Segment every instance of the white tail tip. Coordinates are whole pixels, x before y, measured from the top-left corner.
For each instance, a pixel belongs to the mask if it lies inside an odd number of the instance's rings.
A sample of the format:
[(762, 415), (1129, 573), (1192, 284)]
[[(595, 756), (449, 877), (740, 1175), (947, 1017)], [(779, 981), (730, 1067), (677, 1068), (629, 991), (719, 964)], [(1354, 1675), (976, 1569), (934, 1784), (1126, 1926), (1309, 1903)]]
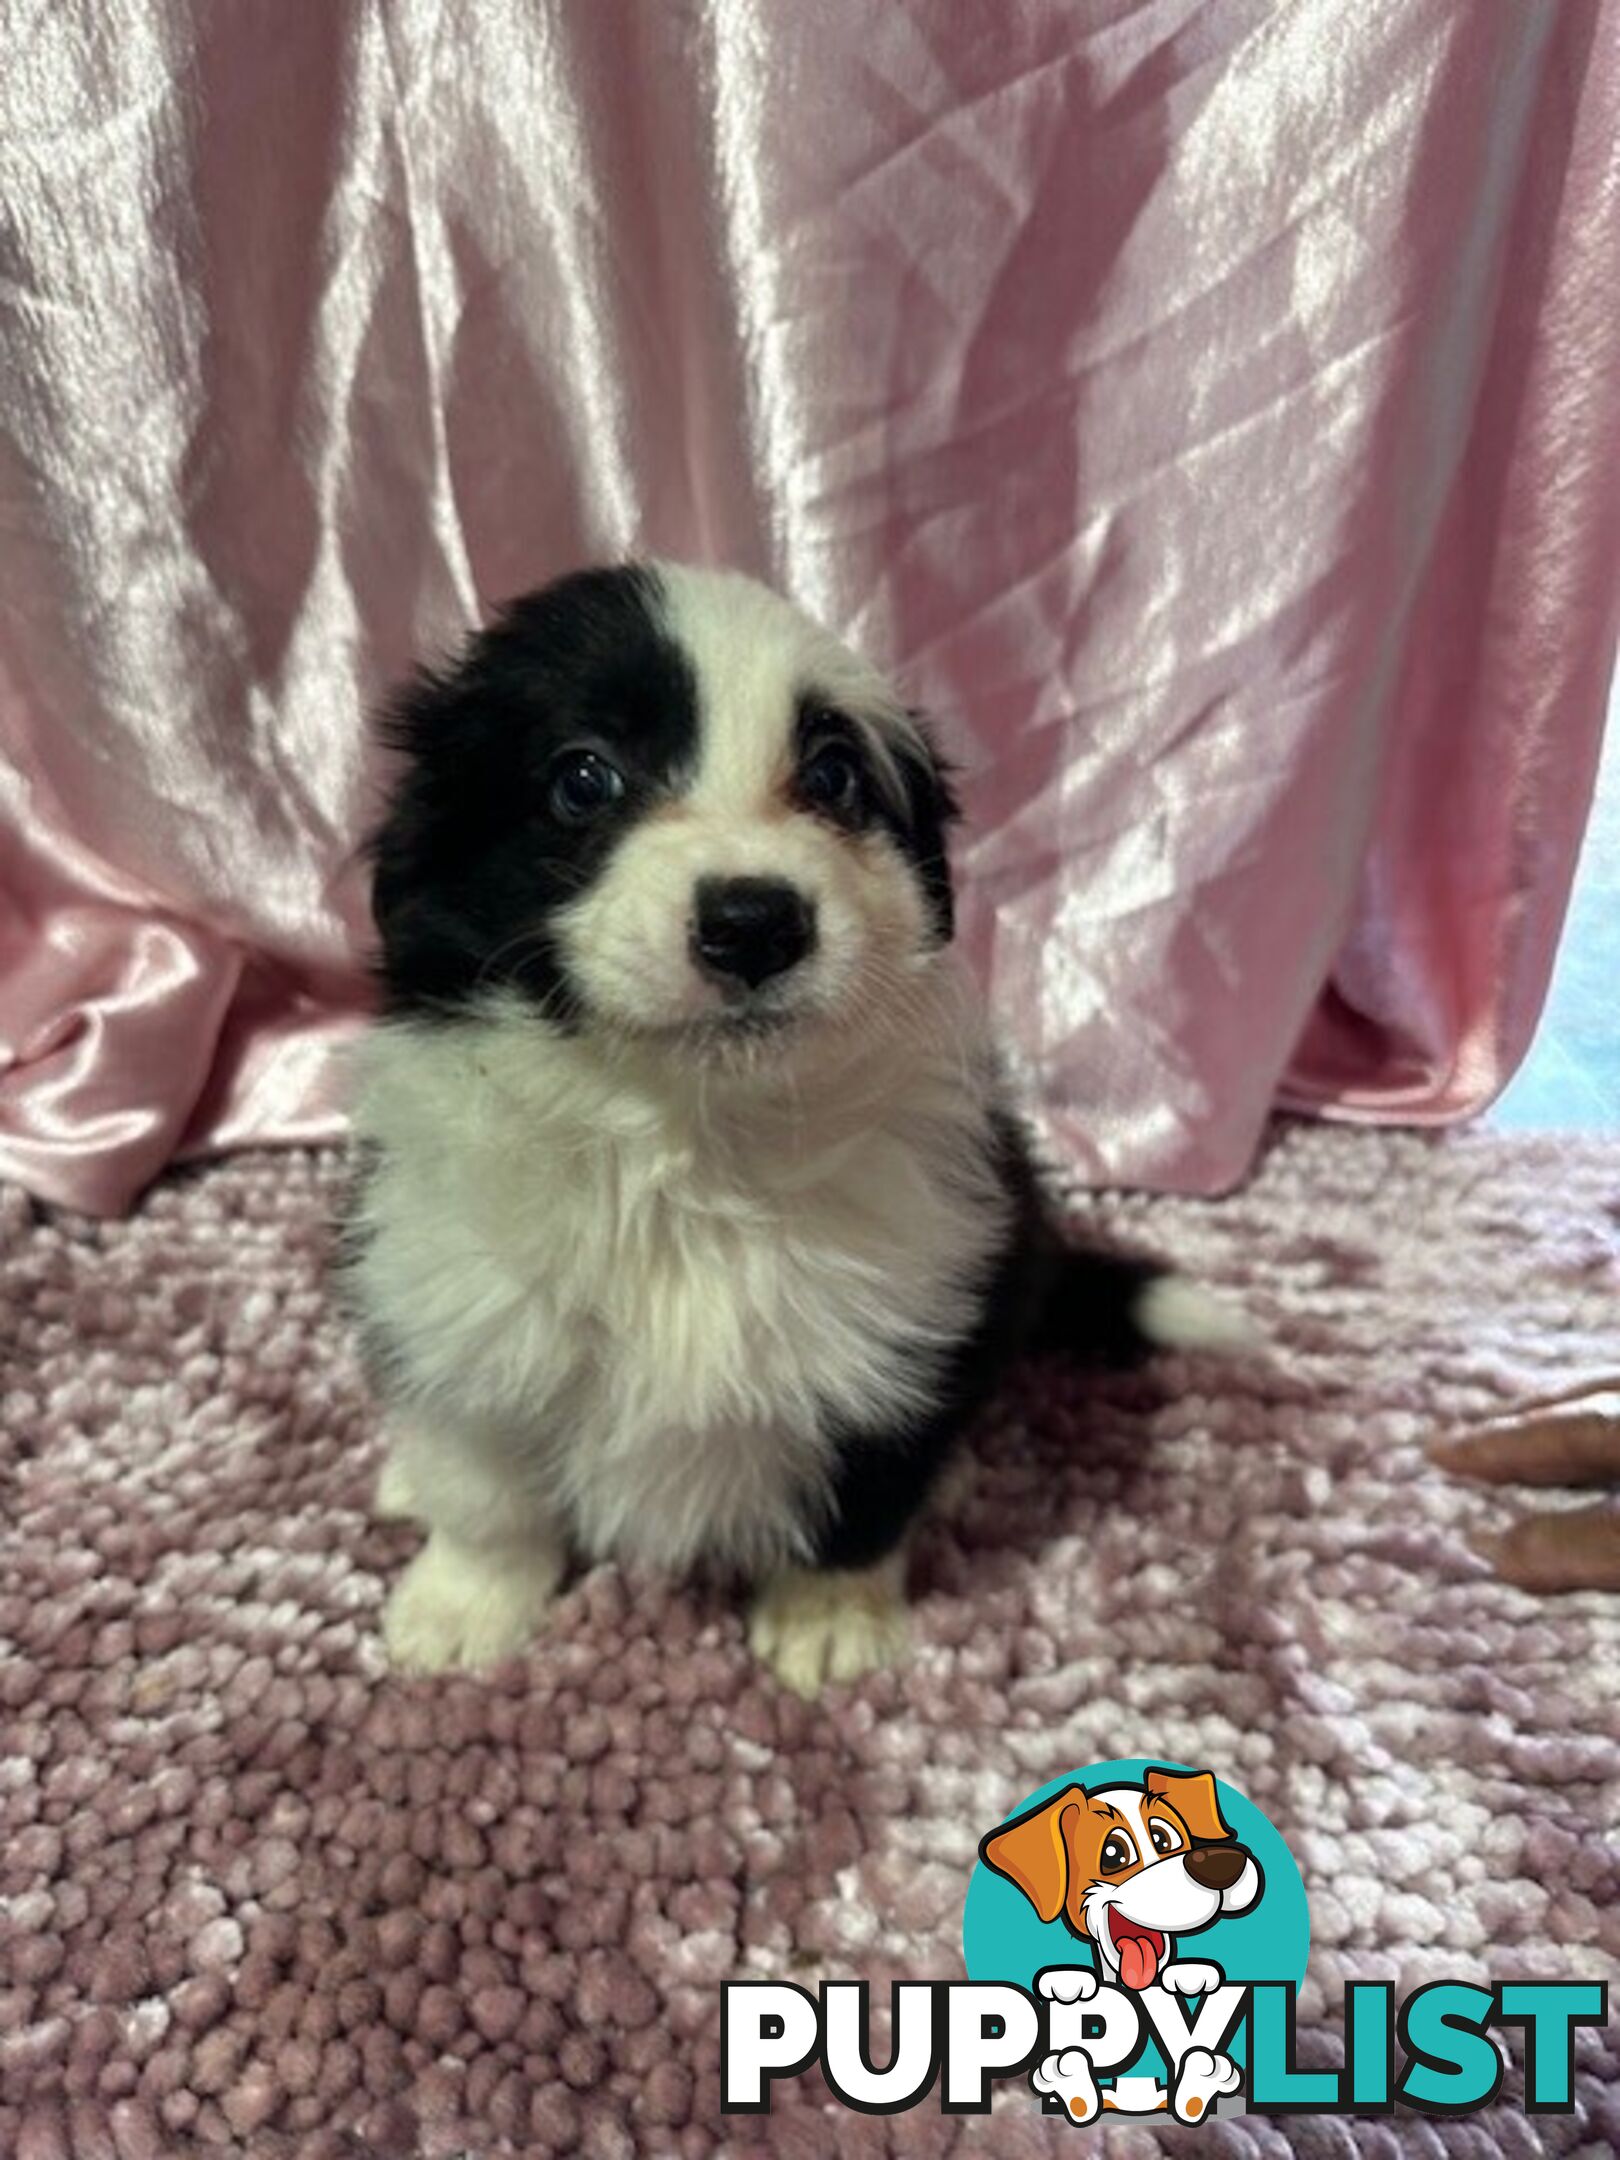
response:
[(1187, 1277), (1168, 1273), (1151, 1281), (1134, 1304), (1133, 1318), (1144, 1336), (1161, 1348), (1236, 1353), (1256, 1348), (1259, 1336), (1248, 1315)]

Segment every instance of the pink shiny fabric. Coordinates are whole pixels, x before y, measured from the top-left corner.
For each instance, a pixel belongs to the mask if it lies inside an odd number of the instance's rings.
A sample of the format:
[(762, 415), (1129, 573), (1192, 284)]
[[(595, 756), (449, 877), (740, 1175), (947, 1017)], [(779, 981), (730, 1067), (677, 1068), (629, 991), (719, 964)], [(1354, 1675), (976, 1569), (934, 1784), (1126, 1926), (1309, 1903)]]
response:
[(954, 0), (641, 0), (521, 7), (68, 0), (11, 13), (0, 88), (0, 1171), (73, 1206), (114, 1211), (176, 1156), (340, 1131), (340, 1046), (364, 1014), (365, 887), (355, 848), (376, 803), (361, 715), (415, 649), (441, 647), (493, 600), (586, 558), (644, 549), (727, 561), (772, 577), (901, 671), (966, 765), (963, 928), (1050, 1137), (1088, 1178), (1211, 1191), (1241, 1176), (1274, 1099), (1356, 1117), (1442, 1120), (1484, 1105), (1525, 1048), (1544, 989), (1593, 773), (1614, 641), (1620, 532), (1620, 37), (1596, 2), (1089, 0), (975, 8)]

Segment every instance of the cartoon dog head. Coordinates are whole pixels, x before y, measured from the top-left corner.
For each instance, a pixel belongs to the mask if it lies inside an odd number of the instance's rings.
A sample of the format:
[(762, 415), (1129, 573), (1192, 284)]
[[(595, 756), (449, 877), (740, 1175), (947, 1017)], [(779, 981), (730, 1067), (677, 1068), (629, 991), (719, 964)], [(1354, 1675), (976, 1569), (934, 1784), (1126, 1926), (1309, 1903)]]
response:
[(985, 1837), (980, 1848), (984, 1863), (1016, 1884), (1044, 1922), (1061, 1918), (1070, 1933), (1092, 1943), (1100, 1976), (1134, 1991), (1150, 1986), (1170, 1956), (1170, 1938), (1203, 1929), (1224, 1915), (1248, 1910), (1259, 1898), (1263, 1881), (1258, 1865), (1222, 1819), (1212, 1775), (1150, 1768), (1139, 1786), (1117, 1786), (1090, 1792), (1076, 1784)]

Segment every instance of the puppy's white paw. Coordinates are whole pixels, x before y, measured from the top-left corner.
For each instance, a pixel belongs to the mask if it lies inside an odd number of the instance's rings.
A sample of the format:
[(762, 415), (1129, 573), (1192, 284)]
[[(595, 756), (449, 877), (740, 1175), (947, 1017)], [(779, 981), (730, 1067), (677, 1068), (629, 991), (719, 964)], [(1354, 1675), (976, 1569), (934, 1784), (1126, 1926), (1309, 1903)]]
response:
[(562, 1573), (557, 1556), (542, 1546), (498, 1553), (462, 1546), (435, 1532), (406, 1570), (390, 1596), (383, 1619), (383, 1635), (394, 1664), (415, 1674), (486, 1667), (522, 1650), (535, 1633)]
[(1039, 1993), (1049, 1999), (1067, 2003), (1088, 2001), (1097, 1993), (1099, 1982), (1096, 1970), (1082, 1967), (1057, 1967), (1044, 1969), (1036, 1975), (1036, 1986)]
[(905, 1651), (907, 1628), (899, 1563), (887, 1561), (868, 1571), (788, 1571), (765, 1586), (754, 1604), (749, 1623), (750, 1647), (787, 1687), (809, 1699), (827, 1683), (849, 1681), (896, 1660)]
[(1059, 2101), (1071, 2119), (1078, 2123), (1091, 2122), (1101, 2111), (1101, 2101), (1091, 2060), (1083, 2050), (1071, 2048), (1045, 2058), (1031, 2073), (1031, 2083), (1036, 2091)]
[(398, 1452), (387, 1455), (380, 1469), (374, 1493), (373, 1512), (381, 1520), (406, 1520), (416, 1518), (418, 1511), (416, 1498), (409, 1474)]
[(1228, 2057), (1194, 2046), (1183, 2056), (1177, 2071), (1169, 2108), (1178, 2121), (1191, 2124), (1200, 2121), (1207, 2115), (1212, 2101), (1222, 2095), (1236, 2091), (1241, 2083), (1241, 2072), (1238, 2065)]
[(1166, 1965), (1159, 1974), (1159, 1984), (1170, 1992), (1187, 1996), (1202, 1996), (1210, 1993), (1223, 1984), (1223, 1974), (1220, 1967), (1210, 1962), (1187, 1960), (1177, 1960)]

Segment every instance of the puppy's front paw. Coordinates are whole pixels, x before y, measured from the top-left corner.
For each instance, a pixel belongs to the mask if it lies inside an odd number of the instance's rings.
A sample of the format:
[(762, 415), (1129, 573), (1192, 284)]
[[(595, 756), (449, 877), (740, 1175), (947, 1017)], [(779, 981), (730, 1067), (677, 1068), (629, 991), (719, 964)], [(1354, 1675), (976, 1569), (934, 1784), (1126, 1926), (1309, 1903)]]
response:
[(415, 1674), (486, 1667), (522, 1650), (536, 1630), (557, 1585), (561, 1570), (556, 1556), (542, 1547), (495, 1552), (459, 1545), (435, 1532), (406, 1570), (390, 1596), (383, 1619), (383, 1635), (394, 1664)]
[(788, 1571), (774, 1579), (761, 1592), (750, 1615), (749, 1642), (755, 1653), (788, 1688), (809, 1699), (827, 1683), (849, 1681), (896, 1660), (906, 1647), (907, 1629), (899, 1560), (888, 1560), (867, 1571)]

